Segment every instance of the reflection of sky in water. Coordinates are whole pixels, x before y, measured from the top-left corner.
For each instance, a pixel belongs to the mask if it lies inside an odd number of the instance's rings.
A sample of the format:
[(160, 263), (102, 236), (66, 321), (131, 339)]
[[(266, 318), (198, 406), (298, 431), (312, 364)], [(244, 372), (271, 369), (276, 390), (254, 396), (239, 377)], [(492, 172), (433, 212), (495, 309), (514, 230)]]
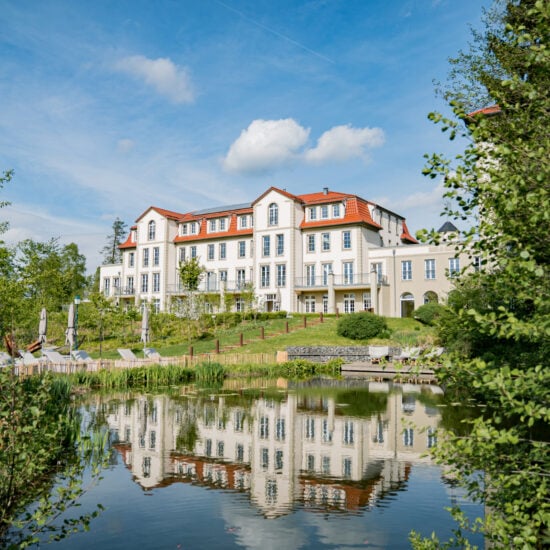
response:
[[(433, 529), (442, 540), (448, 538), (454, 525), (445, 509), (456, 499), (461, 503), (463, 495), (456, 489), (442, 482), (440, 469), (428, 464), (419, 451), (425, 452), (426, 436), (419, 430), (407, 446), (402, 435), (402, 414), (433, 427), (438, 419), (433, 401), (424, 403), (398, 395), (381, 402), (387, 410), (364, 416), (346, 417), (348, 406), (332, 420), (336, 426), (354, 421), (354, 460), (362, 459), (358, 477), (347, 479), (324, 478), (317, 472), (303, 472), (304, 458), (313, 448), (303, 440), (302, 418), (316, 416), (321, 421), (330, 409), (308, 409), (304, 401), (292, 409), (283, 407), (293, 401), (279, 403), (259, 400), (247, 411), (251, 424), (249, 445), (251, 452), (244, 461), (251, 488), (240, 492), (226, 487), (215, 487), (204, 477), (189, 478), (176, 473), (174, 460), (193, 461), (198, 470), (218, 461), (219, 467), (244, 468), (229, 459), (216, 461), (202, 454), (206, 437), (217, 439), (230, 431), (234, 409), (216, 405), (213, 411), (225, 418), (223, 429), (217, 433), (218, 416), (204, 426), (198, 423), (199, 439), (193, 455), (172, 451), (178, 431), (175, 412), (180, 405), (163, 396), (150, 399), (139, 414), (139, 397), (133, 404), (130, 414), (122, 402), (109, 409), (109, 426), (115, 432), (126, 433), (122, 418), (133, 418), (132, 430), (155, 429), (156, 453), (152, 453), (152, 473), (147, 479), (142, 477), (142, 460), (146, 449), (140, 449), (137, 432), (131, 441), (123, 441), (119, 447), (118, 464), (104, 473), (104, 479), (84, 496), (82, 513), (98, 502), (107, 508), (98, 519), (92, 521), (90, 533), (78, 534), (54, 545), (59, 548), (152, 548), (198, 549), (209, 548), (248, 548), (261, 550), (311, 548), (409, 548), (408, 535), (414, 529), (429, 537)], [(287, 413), (286, 438), (301, 452), (289, 462), (284, 474), (264, 470), (258, 465), (259, 448), (268, 444), (264, 438), (258, 438), (258, 418), (272, 411)], [(308, 487), (322, 488), (336, 486), (350, 491), (346, 507), (328, 509), (318, 500), (303, 501)], [(261, 498), (269, 476), (280, 483), (276, 513)], [(332, 440), (333, 460), (350, 452), (350, 447), (340, 449), (343, 431)], [(376, 435), (380, 419), (384, 419), (387, 432), (382, 444)], [(365, 403), (360, 399), (350, 403), (354, 413), (363, 410)], [(468, 513), (482, 514), (481, 506), (466, 506)], [(229, 434), (224, 448), (228, 453), (234, 443)], [(353, 495), (361, 494), (363, 499), (351, 503)], [(361, 470), (368, 473), (369, 481), (361, 478)], [(149, 422), (143, 422), (143, 411), (147, 411)], [(318, 426), (317, 437), (322, 436)], [(474, 543), (483, 544), (479, 538)]]

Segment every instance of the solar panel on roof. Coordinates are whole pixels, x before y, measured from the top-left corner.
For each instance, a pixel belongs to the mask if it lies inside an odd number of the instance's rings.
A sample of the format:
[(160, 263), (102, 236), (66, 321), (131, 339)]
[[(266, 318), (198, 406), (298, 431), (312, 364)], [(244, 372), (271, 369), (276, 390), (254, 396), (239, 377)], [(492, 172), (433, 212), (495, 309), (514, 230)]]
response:
[(201, 210), (197, 210), (190, 213), (193, 215), (202, 215), (214, 213), (221, 212), (251, 208), (251, 203), (243, 203), (245, 204), (230, 205), (222, 206), (211, 208)]

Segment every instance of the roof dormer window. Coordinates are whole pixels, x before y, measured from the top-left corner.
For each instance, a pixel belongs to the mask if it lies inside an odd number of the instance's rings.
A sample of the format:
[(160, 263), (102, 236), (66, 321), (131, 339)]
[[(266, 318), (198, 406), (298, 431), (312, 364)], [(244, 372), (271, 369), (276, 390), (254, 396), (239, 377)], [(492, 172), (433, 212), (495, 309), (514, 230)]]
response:
[(338, 203), (332, 205), (332, 212), (333, 218), (339, 218), (340, 216), (340, 204)]

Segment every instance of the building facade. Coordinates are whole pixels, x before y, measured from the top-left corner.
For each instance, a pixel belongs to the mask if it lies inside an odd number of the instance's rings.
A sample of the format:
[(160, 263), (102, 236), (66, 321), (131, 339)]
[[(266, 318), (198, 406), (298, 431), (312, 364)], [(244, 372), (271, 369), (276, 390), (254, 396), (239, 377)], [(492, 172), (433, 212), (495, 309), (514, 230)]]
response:
[(327, 188), (318, 193), (297, 195), (272, 187), (251, 203), (180, 213), (152, 206), (139, 216), (122, 246), (122, 264), (101, 266), (100, 287), (103, 293), (125, 305), (151, 304), (155, 311), (173, 311), (186, 297), (179, 276), (179, 264), (196, 257), (205, 271), (198, 291), (218, 298), (212, 301), (212, 311), (242, 311), (245, 307), (245, 295), (252, 290), (258, 309), (265, 311), (282, 310), (293, 313), (345, 313), (368, 310), (387, 316), (407, 316), (416, 308), (430, 300), (444, 301), (452, 286), (452, 277), (464, 266), (465, 258), (455, 257), (455, 248), (446, 244), (435, 246), (421, 245), (412, 237), (402, 216), (356, 195), (332, 191)]

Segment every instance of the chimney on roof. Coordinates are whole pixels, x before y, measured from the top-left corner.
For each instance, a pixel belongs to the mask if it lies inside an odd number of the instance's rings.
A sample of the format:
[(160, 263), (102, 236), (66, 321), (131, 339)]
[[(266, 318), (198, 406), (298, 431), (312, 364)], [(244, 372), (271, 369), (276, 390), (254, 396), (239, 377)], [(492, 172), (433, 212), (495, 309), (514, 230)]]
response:
[(323, 193), (324, 195), (328, 195), (329, 189), (328, 187), (324, 187), (323, 189)]

